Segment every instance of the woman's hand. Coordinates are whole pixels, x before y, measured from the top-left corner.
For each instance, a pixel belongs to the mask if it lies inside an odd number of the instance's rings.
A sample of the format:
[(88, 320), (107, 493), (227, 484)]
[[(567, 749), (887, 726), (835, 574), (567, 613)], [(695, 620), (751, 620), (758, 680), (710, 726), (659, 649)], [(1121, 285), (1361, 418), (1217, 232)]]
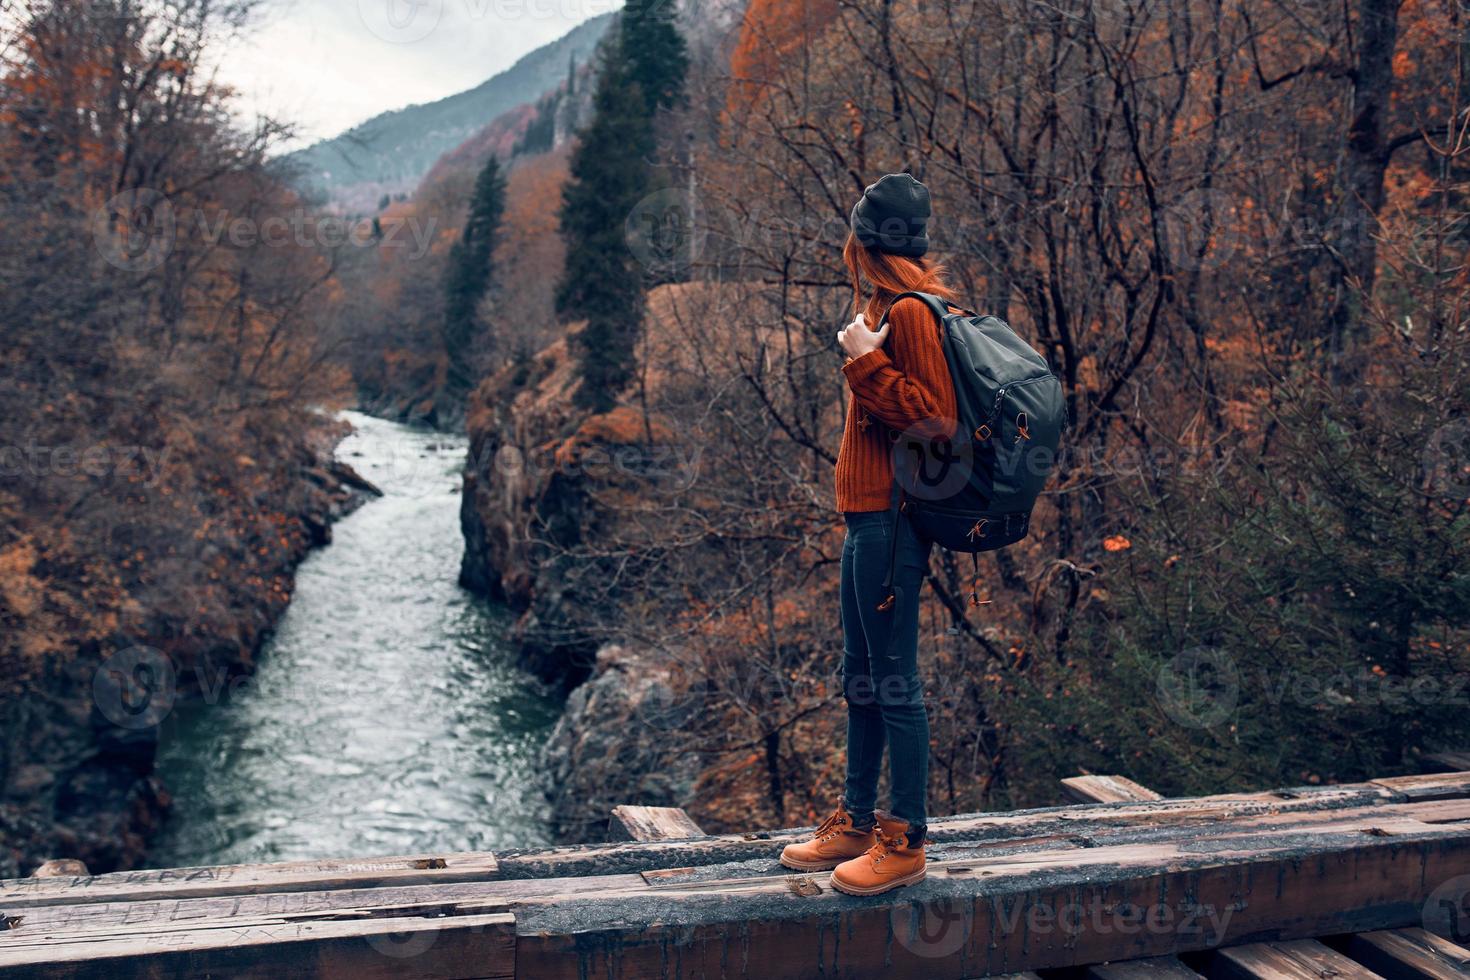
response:
[(882, 346), (886, 340), (889, 332), (890, 324), (885, 322), (880, 330), (875, 332), (869, 328), (865, 315), (860, 313), (855, 320), (838, 332), (837, 341), (849, 358), (856, 359)]

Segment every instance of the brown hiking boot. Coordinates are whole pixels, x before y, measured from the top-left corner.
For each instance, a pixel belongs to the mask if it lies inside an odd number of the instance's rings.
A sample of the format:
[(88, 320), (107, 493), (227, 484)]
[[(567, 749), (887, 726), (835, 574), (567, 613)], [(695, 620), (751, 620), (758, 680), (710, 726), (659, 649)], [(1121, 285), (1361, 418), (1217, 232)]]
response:
[(855, 827), (851, 816), (840, 801), (836, 811), (817, 828), (811, 840), (785, 846), (779, 862), (789, 868), (806, 871), (819, 871), (833, 869), (843, 862), (868, 850), (876, 840), (874, 828), (863, 829)]
[(838, 890), (851, 895), (870, 896), (922, 881), (926, 873), (925, 849), (921, 842), (911, 848), (907, 835), (909, 823), (879, 812), (877, 816), (877, 840), (864, 854), (842, 863), (832, 872), (831, 885)]

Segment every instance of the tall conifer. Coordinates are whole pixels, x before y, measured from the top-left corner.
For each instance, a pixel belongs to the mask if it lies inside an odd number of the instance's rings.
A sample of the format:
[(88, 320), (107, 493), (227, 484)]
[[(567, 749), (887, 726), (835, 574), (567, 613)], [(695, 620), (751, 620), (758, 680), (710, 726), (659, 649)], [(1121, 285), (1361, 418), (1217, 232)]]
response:
[(493, 154), (476, 179), (469, 214), (461, 237), (450, 249), (445, 284), (445, 315), (442, 333), (447, 360), (445, 393), (452, 409), (460, 406), (478, 379), (476, 360), (484, 345), (476, 310), (490, 286), (493, 276), (493, 255), (504, 211), (506, 187), (497, 159)]
[(604, 42), (593, 101), (593, 118), (578, 135), (559, 217), (568, 252), (557, 296), (557, 311), (567, 318), (588, 320), (576, 346), (582, 382), (578, 390), (578, 403), (598, 411), (609, 410), (634, 374), (636, 344), (642, 324), (645, 291), (644, 270), (626, 246), (624, 226), (632, 212), (653, 188), (656, 112), (674, 106), (681, 99), (687, 64), (684, 42), (673, 24), (671, 6), (661, 0), (630, 0), (621, 15), (619, 29)]

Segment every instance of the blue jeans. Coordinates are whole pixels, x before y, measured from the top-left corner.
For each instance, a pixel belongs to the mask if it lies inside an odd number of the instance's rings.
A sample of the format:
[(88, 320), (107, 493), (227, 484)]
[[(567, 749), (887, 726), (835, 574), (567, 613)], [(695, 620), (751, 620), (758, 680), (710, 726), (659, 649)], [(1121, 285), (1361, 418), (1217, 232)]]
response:
[(922, 684), (917, 671), (918, 599), (932, 542), (920, 538), (906, 517), (897, 519), (899, 539), (894, 565), (893, 606), (885, 611), (877, 609), (889, 593), (882, 584), (887, 573), (896, 511), (845, 513), (846, 533), (841, 560), (841, 615), (844, 636), (843, 689), (848, 708), (848, 753), (844, 803), (849, 812), (861, 815), (874, 809), (886, 742), (889, 752), (893, 815), (916, 826), (925, 824), (929, 734)]

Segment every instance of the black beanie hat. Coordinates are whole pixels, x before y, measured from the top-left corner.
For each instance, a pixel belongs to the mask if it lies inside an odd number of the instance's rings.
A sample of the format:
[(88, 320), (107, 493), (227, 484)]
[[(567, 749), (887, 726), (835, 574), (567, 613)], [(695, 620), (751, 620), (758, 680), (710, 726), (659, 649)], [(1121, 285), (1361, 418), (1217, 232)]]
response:
[(852, 231), (860, 244), (888, 253), (911, 257), (921, 257), (927, 252), (929, 243), (925, 226), (931, 213), (929, 190), (908, 173), (886, 175), (867, 187), (852, 211), (850, 221)]

